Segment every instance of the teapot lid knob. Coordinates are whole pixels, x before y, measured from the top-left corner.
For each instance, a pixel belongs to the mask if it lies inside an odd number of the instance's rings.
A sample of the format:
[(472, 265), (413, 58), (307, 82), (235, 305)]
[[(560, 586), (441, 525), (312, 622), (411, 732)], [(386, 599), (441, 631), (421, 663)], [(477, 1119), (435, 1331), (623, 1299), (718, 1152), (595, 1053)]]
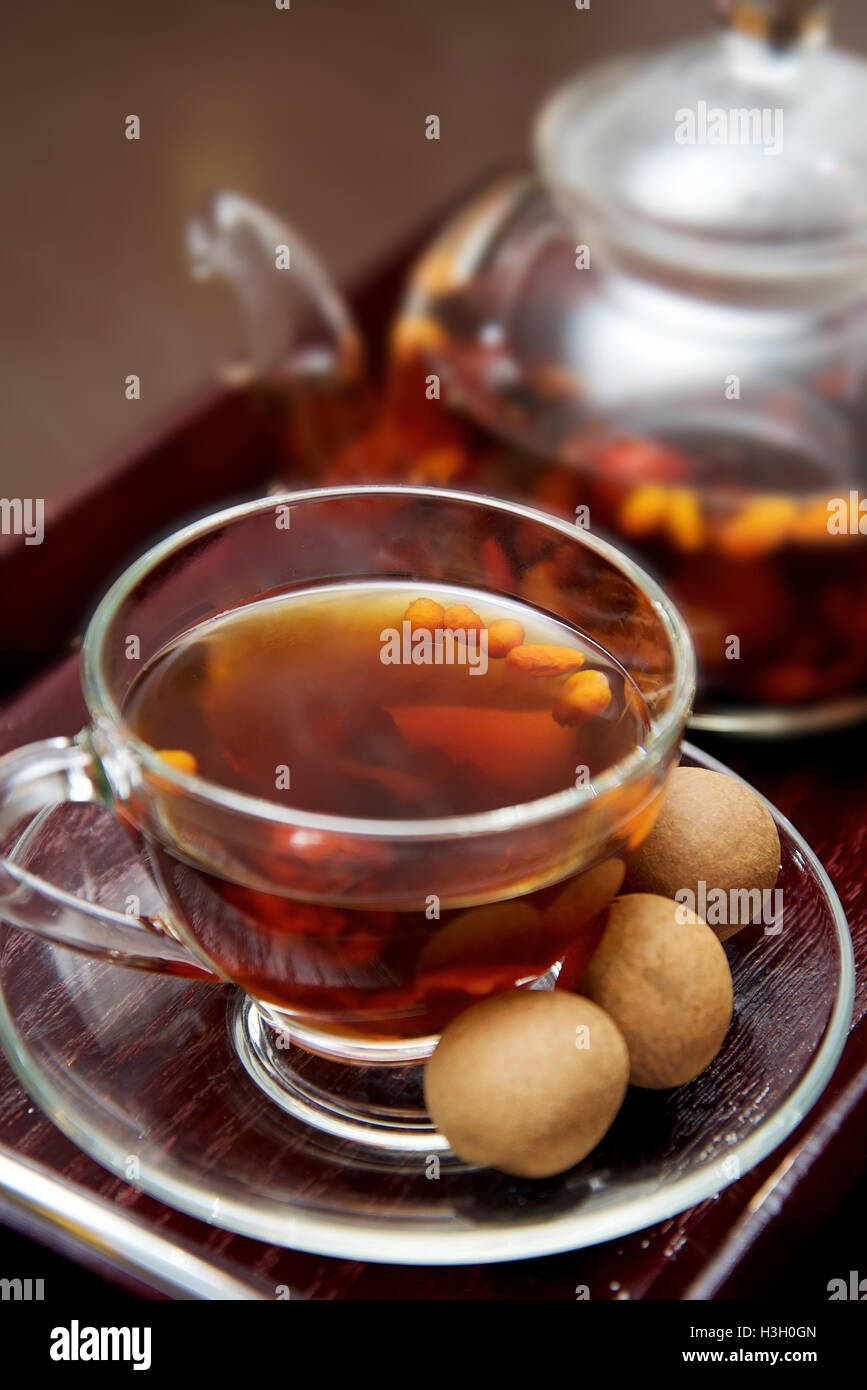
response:
[(714, 0), (714, 10), (721, 23), (727, 27), (741, 31), (754, 37), (766, 40), (776, 47), (783, 47), (806, 40), (825, 37), (830, 22), (831, 0)]

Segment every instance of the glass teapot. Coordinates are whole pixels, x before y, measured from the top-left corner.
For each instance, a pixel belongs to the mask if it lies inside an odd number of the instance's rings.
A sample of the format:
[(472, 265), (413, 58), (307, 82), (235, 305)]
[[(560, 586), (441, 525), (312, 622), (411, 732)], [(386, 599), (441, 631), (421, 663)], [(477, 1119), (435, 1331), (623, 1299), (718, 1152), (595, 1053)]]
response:
[[(867, 499), (867, 279), (867, 64), (829, 46), (827, 5), (808, 0), (718, 0), (719, 30), (659, 53), (619, 59), (574, 80), (545, 103), (535, 127), (535, 169), (497, 180), (446, 226), (414, 266), (393, 328), (383, 380), (369, 381), (359, 334), (321, 264), (292, 229), (236, 194), (218, 194), (187, 228), (195, 270), (227, 276), (241, 297), (252, 347), (245, 373), (257, 380), (283, 438), (287, 477), (329, 483), (387, 480), (479, 490), (528, 502), (604, 534), (650, 569), (683, 609), (693, 635), (701, 671), (696, 726), (753, 733), (794, 732), (846, 722), (867, 714)], [(543, 560), (532, 577), (534, 598), (544, 608), (558, 580)]]

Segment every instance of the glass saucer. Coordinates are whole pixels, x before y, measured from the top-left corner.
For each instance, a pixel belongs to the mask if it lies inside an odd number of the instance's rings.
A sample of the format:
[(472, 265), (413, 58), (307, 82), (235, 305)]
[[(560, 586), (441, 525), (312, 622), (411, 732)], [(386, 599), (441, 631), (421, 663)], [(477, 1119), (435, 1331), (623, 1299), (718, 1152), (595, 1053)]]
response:
[[(233, 1047), (233, 1026), (240, 999), (234, 988), (154, 975), (95, 961), (5, 925), (0, 936), (0, 1039), (25, 1088), (65, 1134), (107, 1168), (154, 1197), (213, 1224), (265, 1241), (323, 1255), (382, 1262), (433, 1264), (478, 1263), (545, 1255), (610, 1240), (664, 1219), (715, 1194), (760, 1161), (791, 1132), (820, 1095), (842, 1050), (853, 1008), (854, 962), (845, 916), (830, 881), (812, 852), (785, 819), (774, 811), (782, 846), (783, 930), (775, 935), (758, 925), (744, 929), (726, 945), (735, 983), (735, 1018), (721, 1053), (697, 1080), (670, 1093), (632, 1090), (604, 1142), (578, 1166), (555, 1178), (532, 1182), (461, 1164), (443, 1154), (382, 1155), (313, 1130), (276, 1106), (252, 1081)], [(160, 908), (143, 853), (107, 812), (88, 806), (66, 806), (43, 813), (20, 839), (15, 856), (80, 895), (125, 911), (132, 896), (145, 914)], [(698, 749), (686, 748), (683, 762), (728, 771)]]

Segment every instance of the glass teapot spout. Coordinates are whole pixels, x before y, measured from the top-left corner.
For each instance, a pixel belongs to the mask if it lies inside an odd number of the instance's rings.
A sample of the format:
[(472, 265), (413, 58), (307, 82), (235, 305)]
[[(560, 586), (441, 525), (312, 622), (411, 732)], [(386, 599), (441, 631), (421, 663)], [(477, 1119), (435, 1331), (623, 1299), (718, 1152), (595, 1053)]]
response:
[(246, 344), (243, 360), (221, 368), (220, 375), (234, 387), (249, 389), (258, 403), (260, 424), (275, 476), (283, 484), (299, 485), (320, 480), (330, 461), (363, 429), (371, 404), (363, 341), (349, 309), (320, 260), (290, 224), (242, 195), (225, 189), (211, 196), (187, 223), (186, 244), (190, 268), (196, 280), (220, 279), (231, 287), (240, 311)]
[(187, 253), (193, 277), (200, 280), (220, 277), (227, 282), (237, 297), (247, 340), (247, 362), (231, 371), (233, 379), (275, 383), (284, 377), (345, 386), (361, 381), (365, 372), (363, 343), (347, 306), (320, 260), (290, 224), (239, 193), (224, 189), (210, 196), (186, 224)]

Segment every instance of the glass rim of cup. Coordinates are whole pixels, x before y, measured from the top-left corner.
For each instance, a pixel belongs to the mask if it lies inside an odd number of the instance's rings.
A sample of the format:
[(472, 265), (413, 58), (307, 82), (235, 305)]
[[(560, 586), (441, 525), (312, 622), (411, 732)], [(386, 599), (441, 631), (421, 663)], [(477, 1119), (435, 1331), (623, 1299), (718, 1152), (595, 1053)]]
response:
[[(185, 525), (148, 549), (116, 579), (98, 603), (86, 629), (82, 646), (82, 687), (93, 725), (106, 725), (121, 736), (122, 743), (148, 773), (186, 794), (219, 805), (222, 809), (294, 829), (378, 838), (431, 839), (495, 833), (541, 823), (572, 813), (651, 770), (685, 729), (695, 689), (696, 659), (686, 621), (664, 591), (636, 562), (612, 545), (584, 528), (534, 508), (479, 493), (422, 486), (362, 484), (279, 492), (228, 507)], [(108, 686), (102, 662), (103, 643), (114, 615), (136, 586), (163, 561), (213, 530), (260, 511), (329, 498), (356, 498), (364, 496), (401, 497), (469, 503), (538, 523), (591, 550), (624, 574), (648, 598), (668, 637), (673, 655), (674, 675), (668, 706), (658, 720), (651, 716), (651, 730), (646, 749), (636, 749), (607, 768), (592, 783), (569, 787), (534, 800), (486, 811), (430, 818), (384, 819), (342, 816), (287, 807), (183, 771), (160, 757), (158, 751), (135, 735)]]

